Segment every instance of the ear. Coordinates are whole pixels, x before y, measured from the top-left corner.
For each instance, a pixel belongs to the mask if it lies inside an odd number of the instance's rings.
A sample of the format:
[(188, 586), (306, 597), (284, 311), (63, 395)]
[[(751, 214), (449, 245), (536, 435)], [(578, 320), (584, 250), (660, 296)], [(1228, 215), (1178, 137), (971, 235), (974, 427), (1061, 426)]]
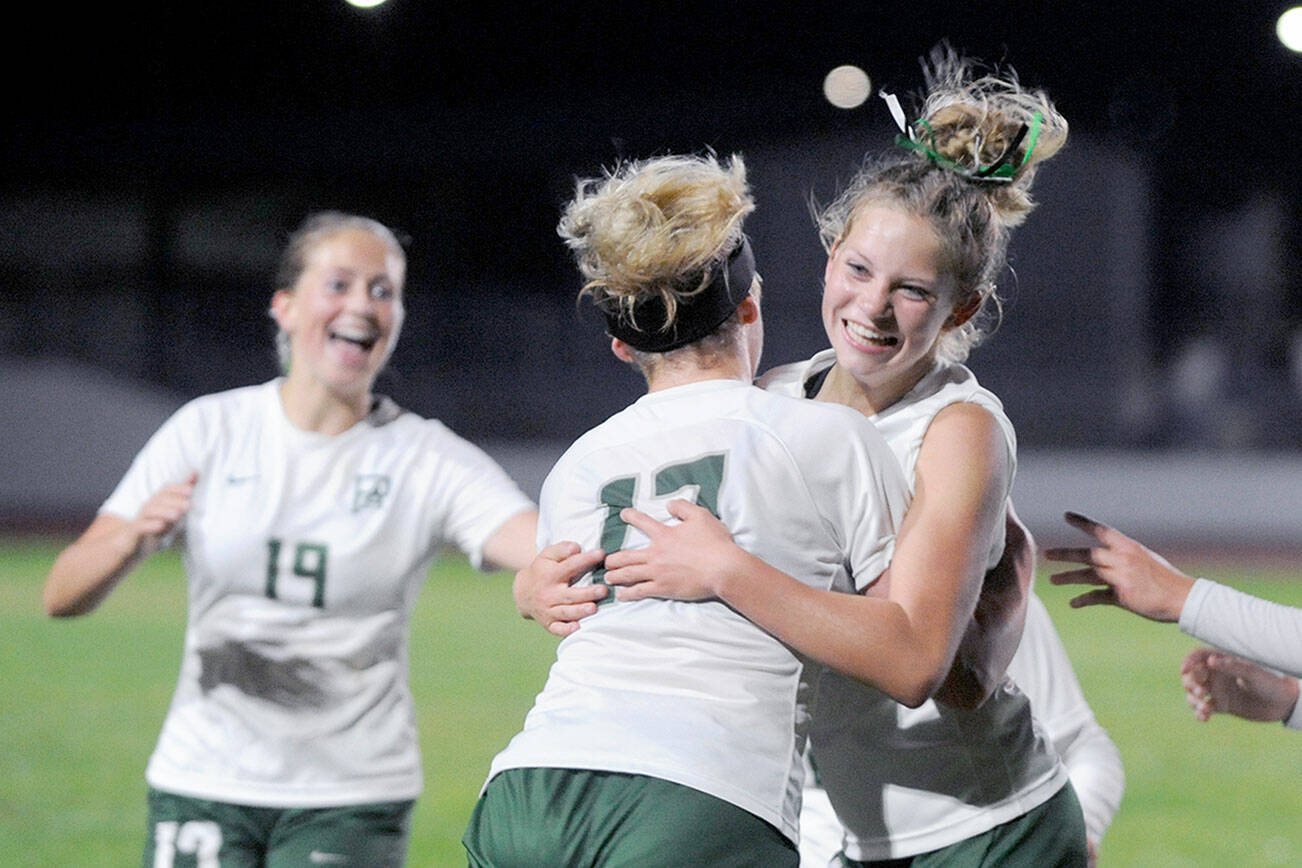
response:
[(760, 308), (755, 296), (753, 291), (737, 306), (737, 315), (740, 323), (744, 325), (755, 322), (760, 317)]
[(617, 338), (611, 338), (611, 351), (617, 358), (626, 363), (631, 364), (635, 364), (632, 351), (628, 344)]
[(826, 285), (831, 276), (835, 258), (841, 242), (837, 241), (832, 244), (827, 254), (824, 275), (824, 287)]
[(293, 323), (295, 294), (287, 290), (277, 290), (272, 296), (271, 311), (274, 319), (282, 331), (289, 332)]
[(958, 328), (972, 318), (979, 310), (985, 298), (980, 293), (975, 291), (969, 293), (968, 297), (955, 307), (946, 321), (946, 326), (950, 328)]

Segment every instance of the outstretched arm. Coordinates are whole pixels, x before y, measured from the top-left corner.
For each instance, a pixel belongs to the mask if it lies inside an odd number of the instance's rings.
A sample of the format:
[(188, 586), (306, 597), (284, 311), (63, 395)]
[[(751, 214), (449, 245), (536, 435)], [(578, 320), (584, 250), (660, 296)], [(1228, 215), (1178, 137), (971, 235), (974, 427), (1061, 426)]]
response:
[(1051, 548), (1045, 552), (1048, 560), (1081, 563), (1086, 567), (1053, 574), (1049, 579), (1054, 585), (1077, 584), (1102, 586), (1071, 599), (1071, 607), (1076, 608), (1093, 605), (1114, 605), (1159, 622), (1178, 621), (1194, 580), (1175, 568), (1163, 558), (1115, 529), (1073, 512), (1067, 512), (1064, 517), (1068, 523), (1090, 535), (1096, 546)]
[(135, 519), (129, 520), (107, 513), (100, 514), (80, 537), (61, 552), (53, 564), (44, 588), (43, 600), (45, 610), (51, 617), (69, 617), (87, 614), (95, 609), (119, 582), (142, 560), (166, 545), (170, 536), (189, 509), (198, 475), (192, 472), (186, 480), (162, 488), (142, 507)]

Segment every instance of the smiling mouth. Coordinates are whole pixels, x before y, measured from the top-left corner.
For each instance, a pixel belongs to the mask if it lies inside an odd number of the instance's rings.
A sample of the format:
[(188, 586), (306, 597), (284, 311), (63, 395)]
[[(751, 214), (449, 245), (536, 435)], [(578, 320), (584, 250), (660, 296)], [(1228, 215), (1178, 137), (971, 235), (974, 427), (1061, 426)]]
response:
[(350, 329), (338, 329), (329, 331), (329, 337), (333, 340), (339, 340), (356, 346), (368, 352), (374, 347), (378, 340), (378, 336), (370, 332)]
[(861, 342), (876, 346), (891, 347), (898, 344), (899, 339), (894, 336), (888, 336), (872, 328), (850, 320), (842, 320), (844, 327), (851, 337)]

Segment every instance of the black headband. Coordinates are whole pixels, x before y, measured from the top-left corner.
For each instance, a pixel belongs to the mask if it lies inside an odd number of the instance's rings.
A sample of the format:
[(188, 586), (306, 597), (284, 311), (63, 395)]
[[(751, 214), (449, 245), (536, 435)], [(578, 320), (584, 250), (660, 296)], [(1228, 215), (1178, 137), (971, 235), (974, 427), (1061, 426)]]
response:
[(667, 325), (667, 312), (663, 299), (658, 295), (639, 302), (633, 308), (632, 315), (616, 311), (604, 311), (609, 335), (622, 341), (637, 350), (647, 352), (665, 352), (685, 346), (712, 333), (729, 318), (748, 295), (755, 275), (754, 255), (747, 237), (743, 235), (740, 242), (702, 290), (678, 301), (674, 322)]

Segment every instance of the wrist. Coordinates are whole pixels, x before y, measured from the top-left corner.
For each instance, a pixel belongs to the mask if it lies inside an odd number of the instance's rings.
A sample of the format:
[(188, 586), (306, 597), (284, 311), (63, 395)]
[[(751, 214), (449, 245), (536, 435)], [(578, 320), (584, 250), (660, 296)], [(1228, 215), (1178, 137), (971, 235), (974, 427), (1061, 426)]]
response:
[(1278, 719), (1286, 725), (1295, 728), (1302, 727), (1302, 717), (1297, 714), (1297, 706), (1299, 694), (1299, 684), (1298, 679), (1285, 675), (1282, 679), (1282, 695)]
[(744, 593), (747, 584), (762, 564), (760, 560), (737, 546), (731, 546), (728, 556), (721, 560), (719, 569), (715, 575), (712, 587), (708, 589), (714, 596), (727, 602)]
[(1169, 588), (1168, 598), (1169, 598), (1168, 608), (1162, 619), (1169, 622), (1179, 622), (1191, 591), (1196, 580), (1176, 570), (1172, 570), (1168, 584)]

